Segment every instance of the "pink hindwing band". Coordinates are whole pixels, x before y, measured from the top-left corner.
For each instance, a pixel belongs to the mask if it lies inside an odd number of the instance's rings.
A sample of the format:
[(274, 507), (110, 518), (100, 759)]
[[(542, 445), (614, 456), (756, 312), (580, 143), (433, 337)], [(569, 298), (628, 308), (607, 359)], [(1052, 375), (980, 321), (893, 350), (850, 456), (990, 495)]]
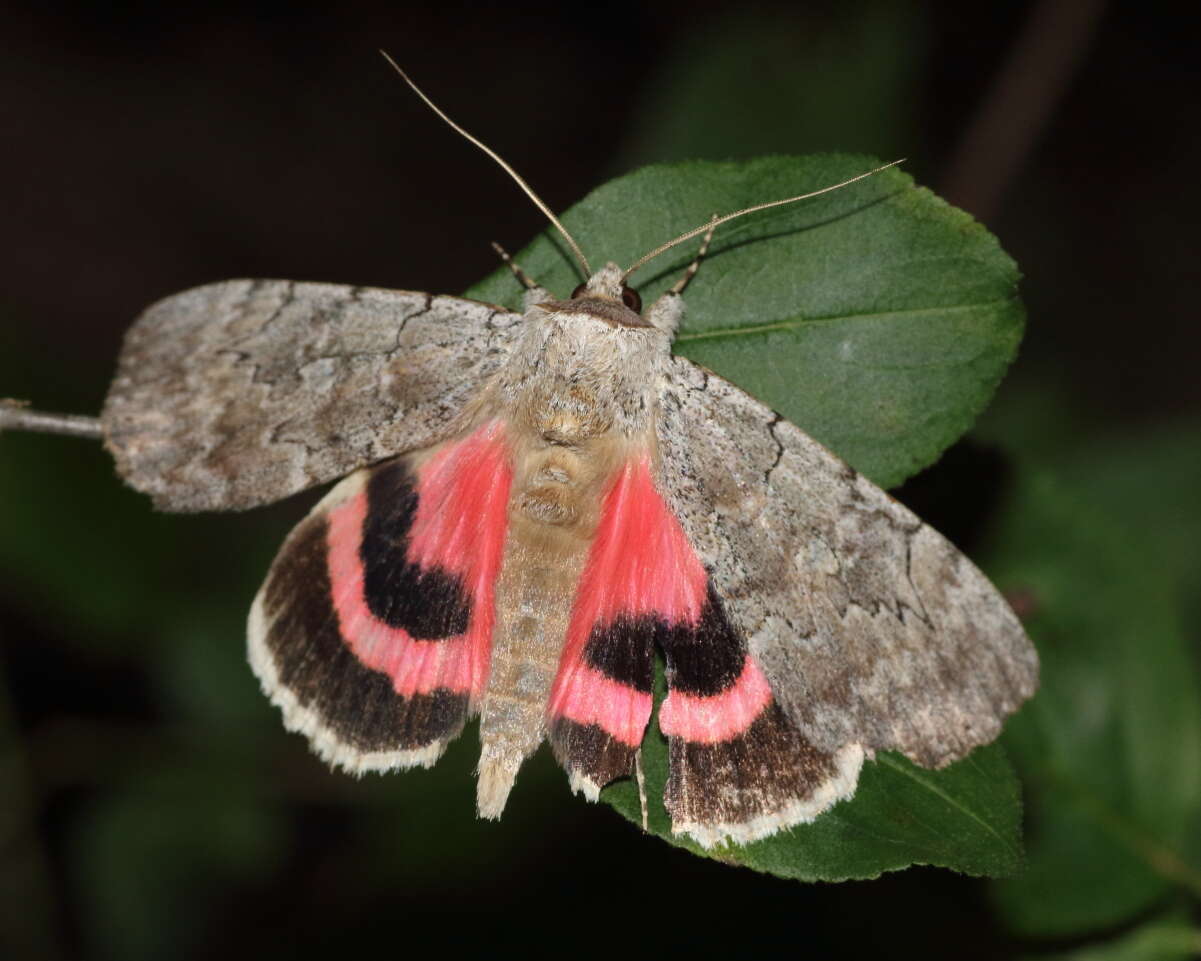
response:
[[(696, 620), (705, 597), (705, 572), (689, 546), (682, 530), (654, 487), (647, 458), (625, 464), (604, 500), (601, 518), (578, 591), (558, 673), (549, 704), (550, 717), (600, 727), (613, 738), (633, 748), (640, 744), (652, 707), (651, 691), (654, 624)], [(646, 656), (634, 667), (624, 662), (618, 666), (611, 662), (629, 651), (608, 649), (620, 646), (613, 626), (620, 623), (645, 637), (629, 637), (629, 642), (643, 644)]]
[(470, 613), (465, 632), (447, 638), (415, 639), (408, 630), (383, 622), (369, 607), (365, 580), (364, 541), (371, 503), (365, 488), (329, 513), (328, 561), (333, 603), (343, 637), (360, 662), (391, 677), (395, 691), (405, 697), (441, 689), (469, 693), (473, 702), (482, 695), (488, 677), (494, 613), (494, 587), (503, 554), (511, 471), (501, 429), (494, 422), (461, 441), (445, 446), (416, 471), (416, 504), (403, 557), (418, 570), (418, 590), (421, 574), (437, 571), (458, 579), (470, 600)]
[(696, 696), (672, 690), (660, 708), (659, 725), (662, 732), (669, 737), (679, 737), (690, 742), (709, 744), (731, 740), (746, 731), (771, 703), (773, 696), (765, 675), (749, 655), (744, 661), (743, 670), (734, 685), (713, 696)]

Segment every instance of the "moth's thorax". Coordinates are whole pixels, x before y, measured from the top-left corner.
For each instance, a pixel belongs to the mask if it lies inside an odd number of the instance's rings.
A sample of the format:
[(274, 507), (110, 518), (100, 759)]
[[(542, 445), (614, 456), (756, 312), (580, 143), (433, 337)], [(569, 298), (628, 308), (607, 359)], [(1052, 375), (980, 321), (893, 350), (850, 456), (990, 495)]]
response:
[(652, 426), (662, 375), (670, 356), (668, 336), (653, 327), (619, 325), (587, 308), (588, 300), (568, 302), (570, 309), (556, 310), (552, 304), (534, 307), (527, 312), (520, 340), (496, 380), (497, 399), (514, 425), (540, 435), (549, 443), (574, 445), (613, 431), (625, 438), (644, 435)]
[(560, 317), (549, 329), (535, 360), (510, 387), (509, 435), (514, 467), (511, 513), (542, 527), (555, 527), (576, 543), (591, 539), (605, 486), (625, 459), (652, 443), (659, 367), (652, 344), (647, 343), (644, 330), (633, 350), (622, 331), (598, 330), (596, 319), (585, 319), (582, 324)]

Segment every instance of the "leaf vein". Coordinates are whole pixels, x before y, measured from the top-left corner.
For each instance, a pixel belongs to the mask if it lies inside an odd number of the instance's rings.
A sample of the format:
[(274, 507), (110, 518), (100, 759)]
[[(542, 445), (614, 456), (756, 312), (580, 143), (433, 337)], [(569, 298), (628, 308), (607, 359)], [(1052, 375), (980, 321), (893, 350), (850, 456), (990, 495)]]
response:
[(992, 824), (941, 788), (931, 780), (918, 774), (913, 768), (885, 755), (879, 755), (877, 761), (907, 776), (920, 785), (942, 799), (946, 803), (977, 823), (1013, 852), (1014, 858), (1020, 858), (1021, 853), (1011, 840), (1004, 837)]
[(791, 330), (806, 325), (847, 321), (862, 321), (903, 317), (912, 314), (949, 314), (993, 308), (1011, 303), (1012, 297), (1000, 300), (943, 307), (926, 307), (867, 313), (843, 314), (821, 317), (808, 317), (762, 324), (710, 329), (705, 331), (683, 332), (676, 336), (676, 344), (700, 340), (742, 336)]

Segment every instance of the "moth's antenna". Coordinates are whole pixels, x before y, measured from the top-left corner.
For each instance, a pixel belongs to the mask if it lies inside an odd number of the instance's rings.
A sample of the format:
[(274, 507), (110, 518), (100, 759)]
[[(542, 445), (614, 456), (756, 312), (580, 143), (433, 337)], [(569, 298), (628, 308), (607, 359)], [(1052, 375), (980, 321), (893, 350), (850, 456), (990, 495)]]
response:
[(755, 212), (796, 202), (839, 189), (901, 163), (906, 159), (904, 157), (836, 184), (794, 197), (763, 203), (739, 210), (713, 219), (661, 245), (642, 257), (623, 273), (623, 282), (632, 274), (652, 260), (673, 247), (733, 219)]
[(448, 117), (412, 80), (386, 51), (380, 50), (381, 54), (420, 98), (445, 122), (453, 129), (484, 152), (512, 177), (531, 200), (544, 214), (564, 238), (585, 272), (585, 278), (590, 277), (592, 272), (587, 260), (579, 246), (548, 207), (537, 195), (525, 180), (497, 153)]

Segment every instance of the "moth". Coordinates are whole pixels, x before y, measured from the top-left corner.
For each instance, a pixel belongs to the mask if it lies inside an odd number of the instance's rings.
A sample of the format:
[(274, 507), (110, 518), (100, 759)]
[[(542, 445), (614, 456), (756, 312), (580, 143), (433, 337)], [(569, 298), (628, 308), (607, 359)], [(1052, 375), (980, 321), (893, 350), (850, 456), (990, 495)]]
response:
[(626, 271), (610, 262), (594, 272), (571, 236), (511, 168), (416, 91), (439, 115), (504, 166), (562, 233), (582, 265), (584, 280), (568, 298), (556, 297), (512, 267), (527, 288), (523, 313), (451, 296), (287, 281), (230, 281), (180, 293), (150, 307), (129, 330), (100, 423), (121, 477), (169, 511), (243, 510), (338, 480), (284, 542), (249, 612), (249, 662), (285, 721), (328, 763), (355, 774), (432, 765), (471, 716), (480, 716), (477, 812), (499, 818), (523, 761), (546, 739), (575, 789), (593, 801), (610, 781), (638, 774), (639, 750), (651, 717), (656, 651), (665, 658), (667, 689), (657, 720), (671, 759), (664, 800), (674, 830), (707, 845), (748, 842), (815, 817), (854, 792), (864, 759), (892, 749), (927, 767), (942, 767), (998, 735), (1002, 721), (1035, 690), (1039, 662), (1016, 616), (978, 569), (939, 534), (791, 423), (719, 376), (671, 353), (694, 263), (673, 288), (645, 310), (627, 280), (647, 260), (738, 215), (804, 198), (774, 201), (721, 217), (655, 250)]

